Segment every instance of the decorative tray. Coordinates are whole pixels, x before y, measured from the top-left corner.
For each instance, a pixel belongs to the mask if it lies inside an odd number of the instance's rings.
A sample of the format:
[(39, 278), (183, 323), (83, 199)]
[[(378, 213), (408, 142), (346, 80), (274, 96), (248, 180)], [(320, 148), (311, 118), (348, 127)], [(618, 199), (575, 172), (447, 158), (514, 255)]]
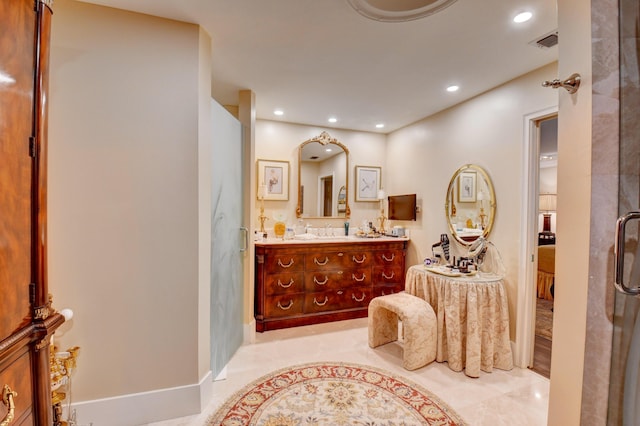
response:
[(476, 275), (477, 271), (471, 271), (464, 273), (457, 270), (452, 270), (451, 268), (440, 266), (436, 266), (434, 267), (424, 267), (427, 271), (431, 272), (445, 276), (452, 277), (472, 276)]

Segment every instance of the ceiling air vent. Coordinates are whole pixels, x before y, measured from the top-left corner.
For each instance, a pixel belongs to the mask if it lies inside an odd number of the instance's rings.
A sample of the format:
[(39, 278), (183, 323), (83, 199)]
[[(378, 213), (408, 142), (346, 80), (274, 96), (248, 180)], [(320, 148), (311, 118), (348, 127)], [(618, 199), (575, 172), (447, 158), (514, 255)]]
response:
[(558, 32), (559, 31), (555, 30), (545, 35), (529, 43), (543, 49), (547, 49), (552, 47), (558, 44)]

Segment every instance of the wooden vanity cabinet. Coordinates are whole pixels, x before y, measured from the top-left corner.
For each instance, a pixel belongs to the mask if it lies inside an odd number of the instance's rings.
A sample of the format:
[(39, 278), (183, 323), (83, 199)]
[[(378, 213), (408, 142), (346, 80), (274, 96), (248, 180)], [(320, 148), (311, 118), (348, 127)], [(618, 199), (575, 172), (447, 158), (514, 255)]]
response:
[(255, 253), (255, 308), (256, 328), (259, 332), (276, 329), (362, 317), (367, 316), (368, 304), (374, 297), (404, 290), (406, 248), (409, 241), (396, 239), (341, 242), (289, 242), (257, 243)]

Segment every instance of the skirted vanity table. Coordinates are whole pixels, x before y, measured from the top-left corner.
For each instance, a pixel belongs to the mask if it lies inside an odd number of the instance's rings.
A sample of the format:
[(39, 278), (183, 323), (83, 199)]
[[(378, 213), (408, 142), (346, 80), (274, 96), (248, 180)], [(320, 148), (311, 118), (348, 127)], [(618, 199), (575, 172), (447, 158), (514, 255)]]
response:
[(436, 362), (446, 362), (453, 371), (465, 371), (466, 376), (479, 377), (481, 371), (490, 372), (495, 368), (510, 370), (513, 366), (513, 361), (509, 335), (509, 316), (507, 299), (502, 278), (498, 275), (481, 273), (471, 276), (449, 276), (430, 271), (422, 265), (414, 265), (409, 268), (406, 278), (406, 292), (426, 300), (435, 311), (437, 320), (437, 343)]
[(479, 377), (481, 371), (490, 372), (495, 368), (508, 370), (514, 368), (509, 333), (509, 312), (503, 278), (504, 274), (502, 262), (496, 248), (486, 240), (494, 224), (496, 199), (493, 185), (486, 171), (477, 165), (467, 164), (456, 171), (451, 180), (446, 194), (445, 209), (450, 234), (464, 249), (458, 250), (466, 261), (473, 259), (475, 267), (472, 271), (453, 268), (454, 259), (442, 259), (441, 265), (413, 265), (407, 271), (405, 291), (426, 300), (433, 307), (437, 320), (437, 338), (436, 361), (446, 362), (453, 371), (465, 371), (466, 376)]

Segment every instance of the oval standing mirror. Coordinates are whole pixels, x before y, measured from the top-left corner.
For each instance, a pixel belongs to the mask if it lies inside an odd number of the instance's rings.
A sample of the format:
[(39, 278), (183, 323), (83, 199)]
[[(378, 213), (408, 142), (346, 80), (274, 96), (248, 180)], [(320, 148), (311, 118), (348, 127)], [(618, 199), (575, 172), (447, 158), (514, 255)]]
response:
[(454, 174), (450, 181), (447, 191), (445, 206), (445, 212), (450, 232), (457, 241), (464, 245), (470, 245), (480, 236), (487, 237), (492, 229), (495, 217), (496, 199), (493, 185), (489, 176), (482, 167), (470, 163), (459, 168)]
[(332, 217), (350, 218), (350, 212), (348, 197), (348, 162), (349, 152), (346, 146), (330, 136), (327, 132), (322, 132), (320, 135), (304, 142), (298, 148), (298, 201), (296, 211), (297, 217), (308, 218), (321, 217), (325, 218)]

